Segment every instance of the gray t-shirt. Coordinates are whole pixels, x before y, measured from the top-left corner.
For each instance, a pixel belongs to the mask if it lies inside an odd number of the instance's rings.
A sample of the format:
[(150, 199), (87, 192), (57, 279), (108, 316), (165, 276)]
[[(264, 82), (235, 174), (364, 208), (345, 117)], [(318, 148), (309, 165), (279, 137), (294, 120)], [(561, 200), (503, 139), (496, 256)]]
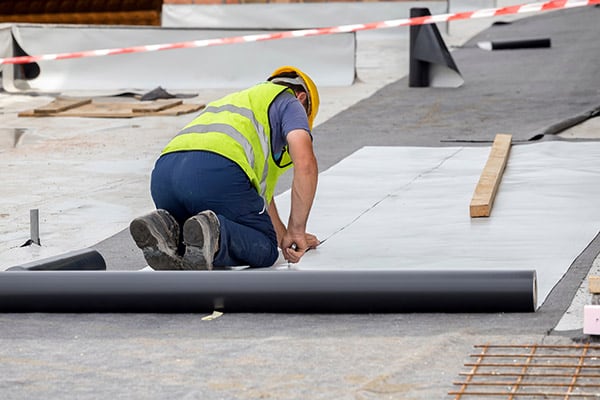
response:
[(303, 106), (297, 98), (289, 92), (285, 91), (278, 96), (272, 103), (269, 110), (269, 119), (271, 127), (271, 140), (272, 150), (275, 160), (279, 160), (283, 148), (287, 143), (286, 137), (289, 132), (296, 129), (303, 129), (310, 133), (306, 112)]

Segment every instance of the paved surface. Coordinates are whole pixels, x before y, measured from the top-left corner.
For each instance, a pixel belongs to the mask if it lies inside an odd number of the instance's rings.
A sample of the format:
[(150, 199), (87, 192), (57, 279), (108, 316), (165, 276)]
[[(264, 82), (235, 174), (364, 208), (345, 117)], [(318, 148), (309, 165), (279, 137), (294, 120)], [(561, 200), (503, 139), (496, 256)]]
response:
[[(202, 320), (203, 315), (106, 314), (94, 315), (0, 315), (0, 392), (5, 399), (54, 398), (92, 399), (96, 398), (307, 399), (445, 399), (474, 344), (486, 343), (570, 343), (574, 340), (587, 340), (580, 330), (553, 332), (600, 251), (600, 239), (596, 238), (571, 266), (564, 279), (557, 285), (541, 308), (534, 314), (436, 314), (332, 315), (226, 314), (214, 320)], [(497, 131), (522, 132), (521, 139), (529, 139), (545, 129), (585, 113), (600, 105), (597, 89), (590, 83), (598, 81), (598, 67), (591, 65), (597, 46), (597, 7), (558, 13), (524, 20), (517, 26), (521, 35), (538, 33), (539, 29), (559, 26), (551, 34), (557, 50), (563, 49), (569, 53), (555, 59), (539, 55), (548, 50), (530, 50), (506, 54), (512, 68), (526, 68), (531, 79), (521, 79), (525, 74), (500, 65), (496, 54), (478, 53), (490, 63), (471, 69), (467, 60), (482, 61), (471, 48), (457, 49), (454, 55), (467, 80), (458, 97), (449, 90), (407, 88), (406, 79), (395, 80), (392, 73), (381, 90), (369, 83), (369, 68), (363, 69), (365, 81), (356, 83), (367, 97), (341, 113), (326, 116), (315, 130), (317, 153), (322, 171), (365, 144), (445, 146), (443, 139), (491, 139)], [(111, 269), (138, 269), (144, 263), (125, 231), (94, 245), (105, 255)], [(540, 140), (580, 138), (596, 139), (597, 124), (592, 120), (575, 128)], [(494, 106), (480, 107), (485, 91), (469, 81), (485, 82)], [(164, 138), (150, 133), (148, 160)], [(563, 35), (571, 40), (578, 36), (577, 51), (561, 43)], [(566, 68), (563, 57), (577, 60), (577, 74)], [(568, 81), (577, 89), (571, 93), (555, 81)], [(512, 78), (520, 82), (520, 90), (510, 86)], [(501, 81), (495, 86), (491, 74), (497, 74)], [(468, 125), (456, 115), (473, 118)], [(380, 41), (378, 51), (392, 42)], [(529, 112), (519, 113), (520, 107), (531, 107)], [(545, 23), (541, 18), (551, 18), (552, 24)], [(537, 103), (540, 97), (553, 100)], [(595, 33), (579, 37), (578, 32)], [(448, 132), (438, 130), (450, 124)], [(122, 193), (133, 196), (124, 186)], [(145, 119), (134, 124), (150, 124)], [(360, 62), (375, 62), (369, 57)], [(443, 109), (450, 102), (454, 108)], [(279, 191), (287, 189), (284, 181)], [(485, 119), (476, 121), (485, 112)]]

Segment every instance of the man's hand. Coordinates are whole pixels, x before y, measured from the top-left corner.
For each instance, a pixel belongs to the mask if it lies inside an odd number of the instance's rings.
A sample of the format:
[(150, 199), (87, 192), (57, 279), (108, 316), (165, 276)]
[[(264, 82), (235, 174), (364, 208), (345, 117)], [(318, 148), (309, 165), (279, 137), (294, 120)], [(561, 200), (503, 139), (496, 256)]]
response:
[(297, 263), (308, 250), (316, 248), (320, 243), (316, 236), (308, 233), (305, 233), (301, 235), (295, 235), (286, 234), (283, 239), (282, 244), (282, 254), (287, 261), (291, 263)]
[(320, 240), (314, 235), (309, 233), (306, 233), (305, 235), (307, 243), (309, 249), (314, 249), (320, 244)]

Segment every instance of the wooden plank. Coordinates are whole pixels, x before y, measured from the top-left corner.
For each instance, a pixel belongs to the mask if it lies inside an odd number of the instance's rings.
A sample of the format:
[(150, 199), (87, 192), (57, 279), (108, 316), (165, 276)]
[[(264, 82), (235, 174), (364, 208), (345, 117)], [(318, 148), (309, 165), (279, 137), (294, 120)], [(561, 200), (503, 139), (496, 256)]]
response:
[(588, 280), (589, 292), (593, 294), (600, 294), (600, 276), (590, 276)]
[(114, 118), (133, 117), (132, 107), (132, 103), (116, 102), (96, 102), (79, 107), (75, 109), (67, 110), (56, 116), (85, 117)]
[(183, 103), (180, 99), (175, 102), (171, 102), (165, 109), (164, 104), (157, 105), (156, 110), (151, 110), (149, 106), (145, 112), (135, 112), (134, 109), (140, 106), (138, 103), (115, 102), (91, 102), (78, 107), (64, 110), (65, 111), (50, 113), (37, 113), (33, 110), (24, 111), (18, 114), (21, 117), (78, 117), (101, 118), (128, 118), (144, 116), (174, 116), (186, 114), (198, 111), (206, 106), (203, 104), (197, 104)]
[(512, 138), (511, 134), (497, 134), (494, 141), (490, 154), (474, 192), (470, 205), (470, 214), (471, 218), (478, 217), (490, 217), (492, 206), (509, 156)]
[(178, 106), (173, 107), (168, 109), (160, 111), (153, 115), (174, 116), (186, 114), (199, 111), (205, 108), (205, 104), (197, 104), (185, 103)]
[(132, 111), (135, 112), (143, 113), (156, 112), (180, 105), (184, 102), (181, 100), (174, 100), (168, 99), (170, 100), (158, 100), (147, 102), (143, 102), (138, 105), (133, 106)]
[(50, 103), (44, 106), (34, 109), (34, 113), (39, 114), (50, 114), (65, 111), (69, 109), (76, 108), (86, 104), (90, 104), (93, 100), (89, 98), (83, 99), (65, 99), (57, 98)]

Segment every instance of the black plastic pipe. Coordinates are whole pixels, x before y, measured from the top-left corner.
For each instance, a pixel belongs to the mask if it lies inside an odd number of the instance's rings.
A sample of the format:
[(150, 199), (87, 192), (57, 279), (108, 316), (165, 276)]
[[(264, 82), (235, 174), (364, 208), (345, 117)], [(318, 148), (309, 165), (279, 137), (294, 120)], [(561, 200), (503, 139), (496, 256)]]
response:
[(55, 271), (23, 272), (18, 271), (0, 272), (0, 312), (52, 312), (75, 313), (110, 312), (191, 313), (221, 311), (227, 312), (344, 313), (466, 312), (534, 312), (537, 304), (536, 271), (413, 271), (355, 270), (349, 271), (243, 270), (239, 271)]
[(21, 271), (25, 270), (32, 271), (77, 271), (106, 270), (106, 264), (104, 259), (98, 251), (91, 249), (82, 249), (35, 261), (28, 263), (10, 267), (8, 271)]
[(502, 41), (481, 42), (477, 44), (481, 48), (489, 50), (504, 50), (521, 49), (544, 48), (551, 48), (551, 38), (541, 38), (539, 39), (506, 40)]

